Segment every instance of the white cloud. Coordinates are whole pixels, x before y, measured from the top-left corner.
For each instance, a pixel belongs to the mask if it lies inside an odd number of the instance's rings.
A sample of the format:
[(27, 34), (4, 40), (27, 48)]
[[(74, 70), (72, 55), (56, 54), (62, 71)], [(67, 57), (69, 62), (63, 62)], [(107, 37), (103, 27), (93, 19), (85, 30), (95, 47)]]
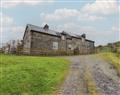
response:
[(20, 39), (21, 40), (23, 36), (25, 27), (16, 25), (17, 26), (6, 27), (2, 27), (2, 32), (0, 34), (1, 34), (0, 39), (1, 37), (1, 43), (5, 43), (11, 40), (15, 40)]
[(64, 20), (62, 19), (66, 20), (64, 19), (70, 19), (71, 17), (75, 17), (79, 15), (79, 11), (75, 9), (70, 9), (64, 8), (62, 9), (57, 9), (53, 12), (55, 13), (48, 14), (42, 13), (40, 14), (43, 19), (47, 21), (53, 21), (53, 19), (56, 20)]
[(1, 17), (0, 21), (2, 25), (1, 24), (2, 27), (9, 26), (13, 25), (14, 23), (13, 19), (10, 17), (1, 13), (0, 14), (0, 19)]
[(2, 29), (12, 28), (9, 30), (13, 31), (13, 32), (22, 30), (23, 27), (19, 26), (16, 25), (14, 19), (11, 17), (4, 14), (0, 13), (0, 19), (1, 17), (0, 21), (1, 23), (0, 27), (4, 28)]
[(78, 19), (81, 21), (81, 20), (84, 21), (90, 21), (103, 20), (105, 18), (102, 16), (91, 15), (84, 13), (81, 14), (81, 16), (80, 14)]
[(24, 31), (25, 27), (17, 25), (15, 23), (14, 19), (9, 16), (8, 16), (4, 14), (1, 14), (0, 12), (0, 16), (2, 19), (0, 21), (1, 22), (0, 27), (0, 43), (7, 42), (7, 41), (15, 39), (15, 40), (18, 39), (22, 39), (22, 38)]
[(82, 8), (82, 12), (90, 14), (101, 15), (109, 15), (114, 13), (118, 11), (118, 7), (117, 0), (96, 0), (94, 3), (90, 4), (90, 3), (86, 5)]
[(57, 27), (58, 27), (57, 31), (63, 31), (63, 30), (67, 32), (74, 33), (72, 34), (77, 34), (81, 35), (81, 34), (85, 33), (88, 39), (94, 40), (96, 45), (103, 44), (101, 45), (106, 44), (110, 42), (118, 41), (119, 39), (120, 34), (119, 31), (118, 27), (114, 26), (110, 29), (105, 29), (107, 30), (103, 29), (101, 32), (101, 29), (96, 29), (95, 27), (87, 26), (83, 26), (78, 23), (64, 23), (64, 24), (56, 26)]
[(18, 5), (37, 5), (43, 3), (51, 3), (55, 1), (53, 0), (3, 0), (1, 1), (2, 5), (1, 7), (5, 8), (14, 7)]
[(25, 28), (21, 26), (13, 26), (15, 27), (11, 27), (11, 32), (24, 32)]
[(87, 21), (91, 21), (102, 20), (106, 18), (106, 17), (116, 13), (119, 13), (119, 10), (120, 6), (118, 6), (117, 1), (118, 0), (96, 0), (96, 1), (90, 4), (86, 4), (84, 7), (79, 10), (75, 9), (69, 9), (65, 8), (57, 9), (52, 13), (41, 13), (41, 16), (44, 21), (59, 21), (63, 20), (61, 21), (71, 20), (75, 18), (76, 19), (81, 21), (82, 20)]
[(112, 29), (113, 32), (120, 32), (120, 27), (117, 27), (113, 26)]
[(48, 21), (54, 21), (52, 20), (57, 21), (71, 21), (73, 19), (79, 20), (82, 21), (80, 20), (86, 21), (90, 21), (101, 20), (104, 18), (100, 16), (90, 15), (89, 15), (85, 13), (81, 13), (81, 11), (76, 9), (71, 9), (63, 8), (61, 9), (57, 9), (52, 13), (41, 13), (40, 15), (43, 20), (47, 22)]
[(64, 31), (76, 34), (81, 34), (85, 33), (89, 34), (87, 33), (92, 33), (96, 32), (95, 28), (88, 26), (83, 26), (78, 23), (64, 23), (64, 24), (56, 26), (57, 27), (57, 31), (63, 31), (64, 29)]

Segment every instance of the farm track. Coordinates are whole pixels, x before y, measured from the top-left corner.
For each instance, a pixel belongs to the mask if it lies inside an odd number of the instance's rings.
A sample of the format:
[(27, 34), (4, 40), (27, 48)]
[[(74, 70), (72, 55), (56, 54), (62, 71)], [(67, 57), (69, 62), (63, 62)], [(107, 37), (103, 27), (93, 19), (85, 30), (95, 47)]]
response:
[(66, 77), (65, 81), (64, 82), (60, 88), (57, 95), (120, 95), (120, 79), (118, 76), (117, 78), (116, 70), (107, 62), (102, 59), (97, 57), (94, 55), (87, 55), (83, 56), (75, 56), (63, 57), (71, 61), (71, 64), (69, 73)]

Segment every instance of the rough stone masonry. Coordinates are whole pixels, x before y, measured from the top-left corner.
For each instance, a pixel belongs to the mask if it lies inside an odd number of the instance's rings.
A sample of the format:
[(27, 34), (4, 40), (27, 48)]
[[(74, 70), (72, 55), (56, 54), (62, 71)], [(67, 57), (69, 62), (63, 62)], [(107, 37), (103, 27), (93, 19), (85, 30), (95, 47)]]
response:
[(49, 26), (47, 24), (43, 27), (35, 26), (36, 25), (27, 24), (26, 27), (25, 32), (23, 38), (23, 52), (24, 54), (35, 55), (68, 55), (85, 54), (89, 54), (94, 53), (94, 41), (93, 41), (86, 39), (86, 35), (85, 34), (81, 35), (72, 34), (64, 31), (60, 32), (59, 32), (49, 29)]

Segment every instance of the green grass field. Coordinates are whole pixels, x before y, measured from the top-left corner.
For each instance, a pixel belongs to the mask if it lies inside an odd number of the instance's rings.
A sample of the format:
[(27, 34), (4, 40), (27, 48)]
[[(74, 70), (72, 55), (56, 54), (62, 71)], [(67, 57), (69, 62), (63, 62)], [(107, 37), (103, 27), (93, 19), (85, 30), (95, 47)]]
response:
[(1, 77), (0, 78), (0, 95), (53, 95), (53, 94), (57, 89), (62, 81), (67, 71), (68, 71), (69, 63), (67, 60), (61, 58), (45, 57), (41, 57), (23, 56), (22, 56), (4, 55), (1, 54), (0, 69), (0, 73)]
[(112, 65), (116, 68), (118, 74), (120, 77), (120, 55), (118, 56), (119, 55), (114, 53), (108, 52), (106, 53), (100, 53), (100, 57), (101, 55), (105, 60), (110, 61)]

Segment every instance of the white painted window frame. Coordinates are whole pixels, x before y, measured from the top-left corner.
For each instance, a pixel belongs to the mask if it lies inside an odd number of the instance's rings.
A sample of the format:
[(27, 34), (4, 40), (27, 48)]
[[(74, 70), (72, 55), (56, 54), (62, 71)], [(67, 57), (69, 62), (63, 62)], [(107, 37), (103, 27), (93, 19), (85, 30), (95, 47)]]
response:
[(58, 42), (53, 42), (53, 50), (58, 50)]

